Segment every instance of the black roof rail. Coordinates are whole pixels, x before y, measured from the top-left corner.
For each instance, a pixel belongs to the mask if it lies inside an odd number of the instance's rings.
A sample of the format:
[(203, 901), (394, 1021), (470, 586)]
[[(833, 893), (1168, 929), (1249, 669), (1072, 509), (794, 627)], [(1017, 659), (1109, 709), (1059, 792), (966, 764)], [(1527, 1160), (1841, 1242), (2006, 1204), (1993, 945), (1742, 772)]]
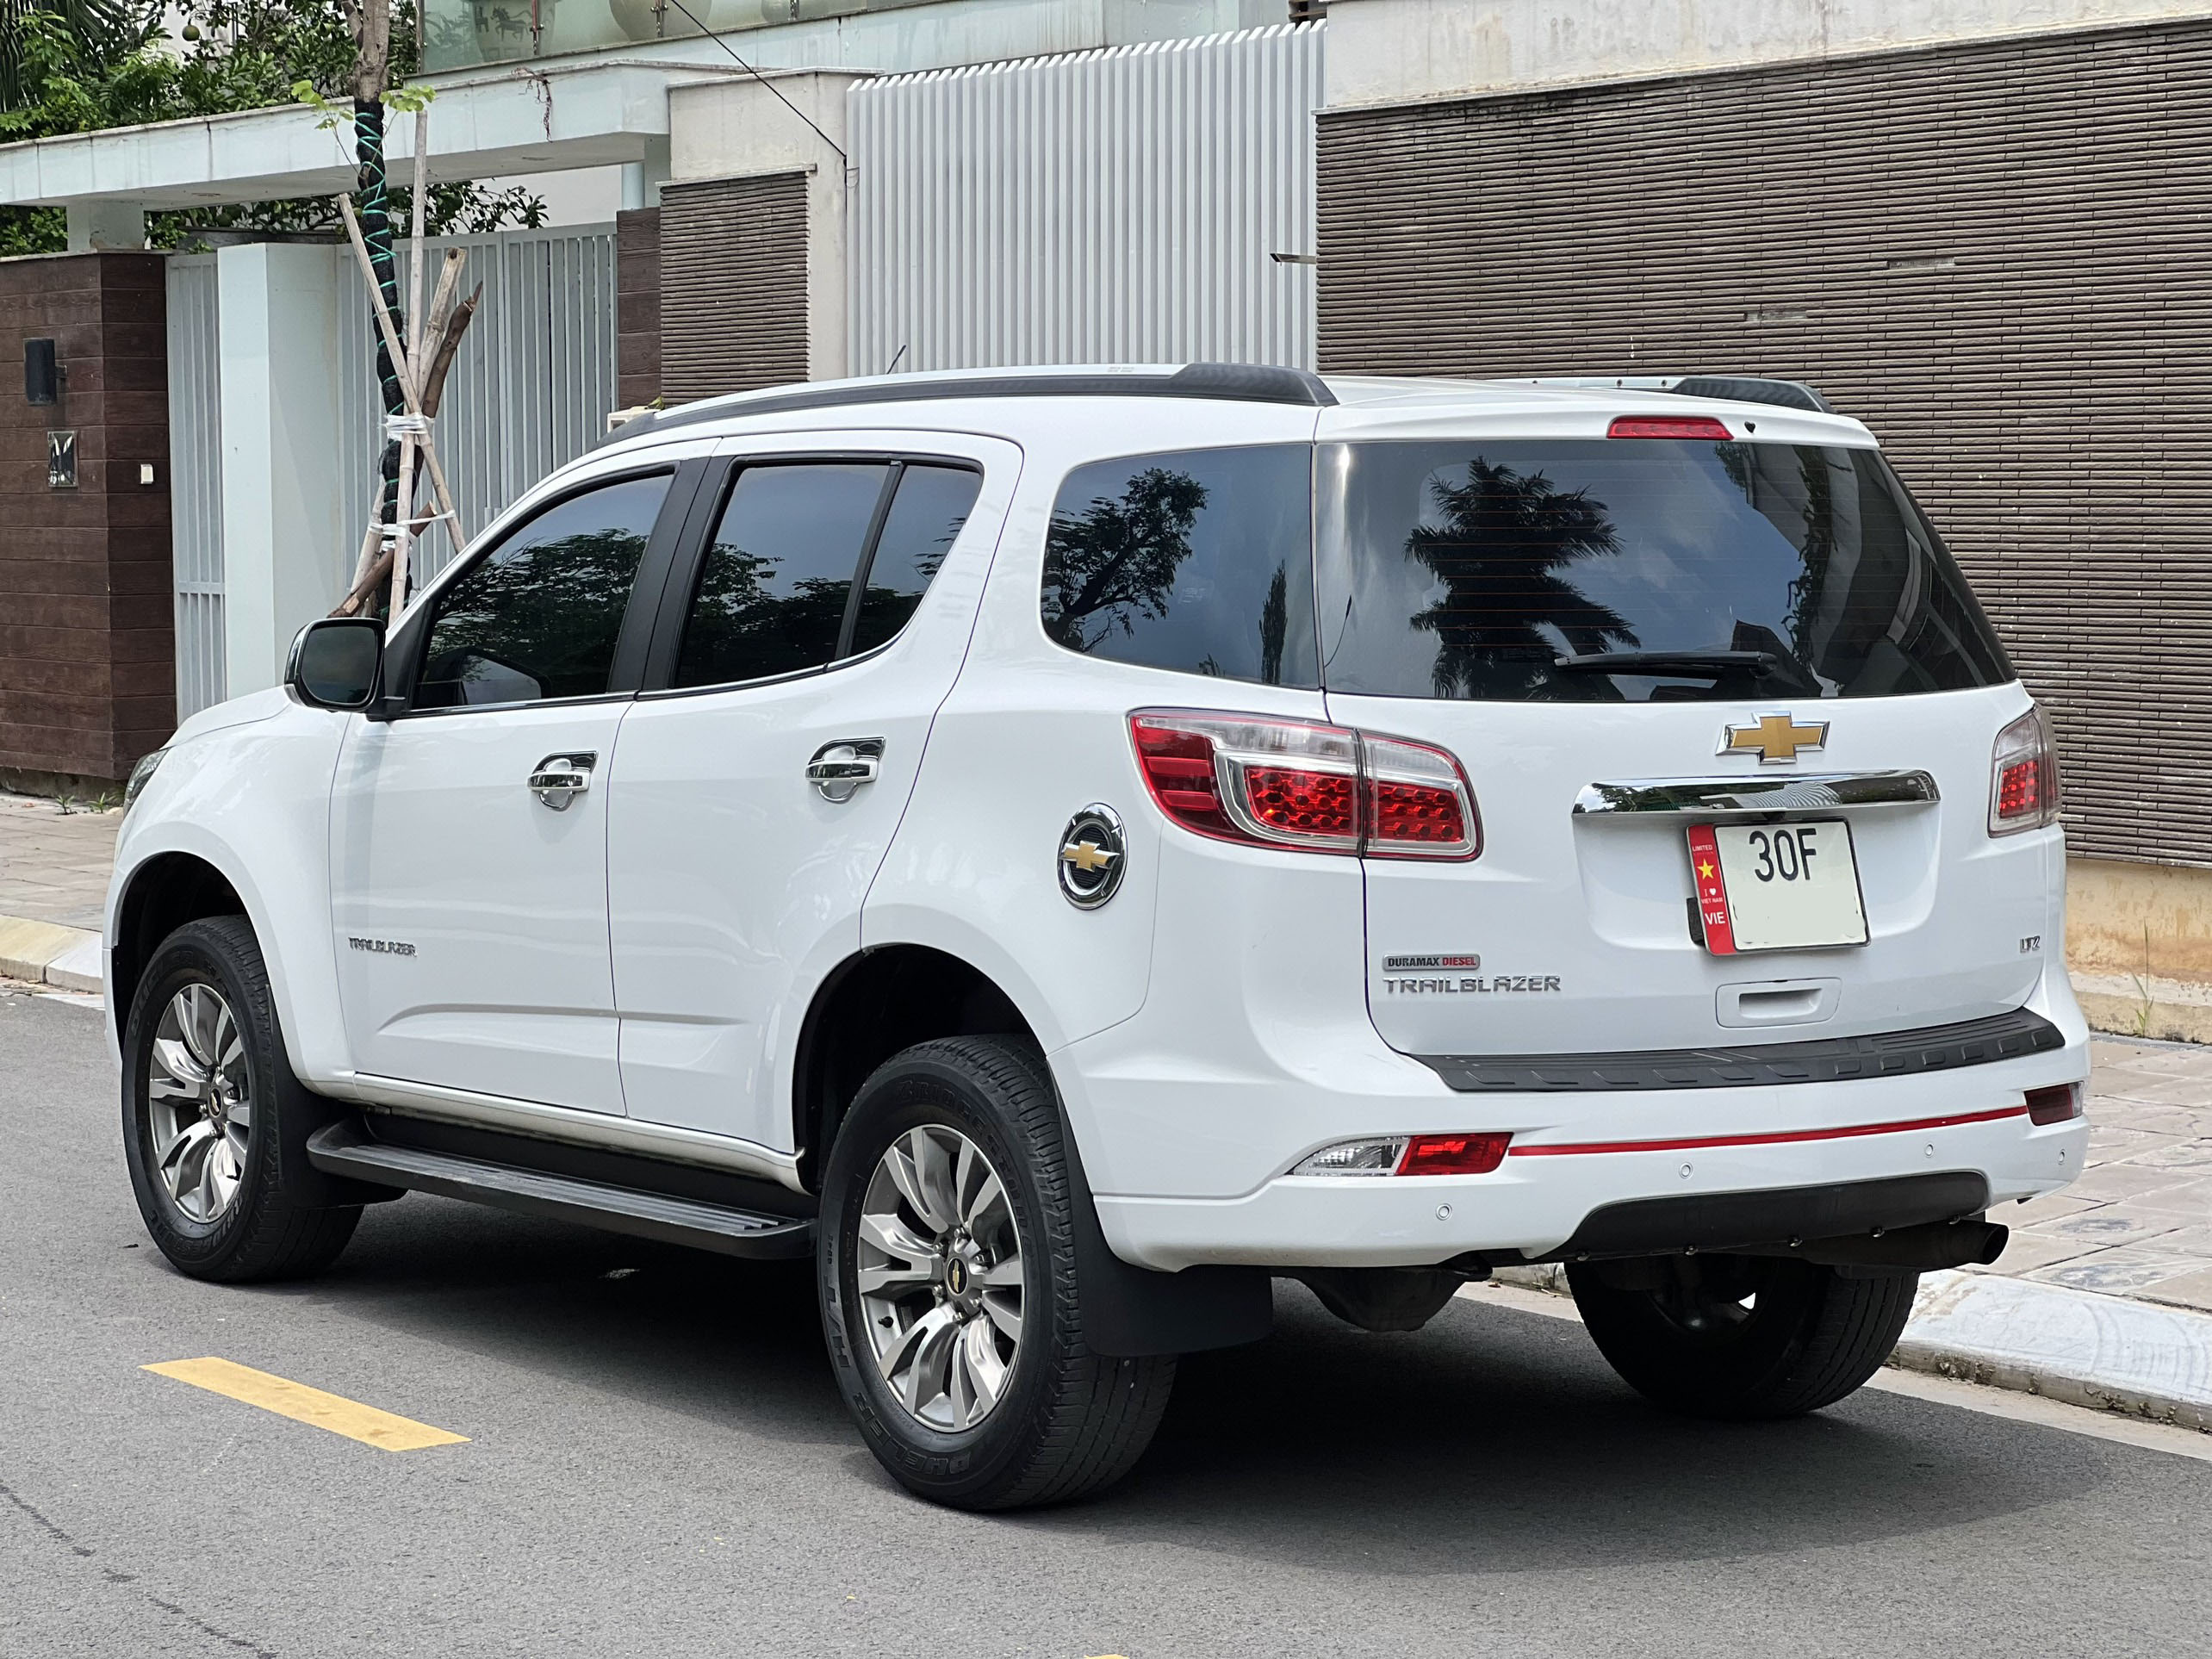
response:
[(1677, 395), (1768, 404), (1828, 413), (1836, 412), (1818, 391), (1801, 382), (1767, 377), (1693, 376), (1682, 377), (1671, 389)]
[(1777, 406), (1825, 413), (1837, 413), (1817, 390), (1804, 382), (1772, 376), (1649, 375), (1542, 376), (1528, 383), (1581, 388), (1615, 388)]
[(698, 423), (761, 415), (882, 403), (1020, 397), (1154, 397), (1213, 400), (1323, 407), (1338, 401), (1321, 378), (1309, 371), (1273, 365), (1194, 362), (1168, 374), (1074, 374), (1017, 370), (990, 376), (939, 378), (912, 376), (730, 395), (641, 415), (615, 429), (605, 441), (613, 443)]

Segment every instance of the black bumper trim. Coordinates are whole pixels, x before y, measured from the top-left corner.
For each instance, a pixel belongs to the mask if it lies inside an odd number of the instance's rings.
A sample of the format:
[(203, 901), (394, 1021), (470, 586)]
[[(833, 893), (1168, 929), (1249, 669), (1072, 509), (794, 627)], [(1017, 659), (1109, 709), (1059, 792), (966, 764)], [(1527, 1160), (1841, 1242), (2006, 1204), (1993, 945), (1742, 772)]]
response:
[(1435, 1071), (1449, 1087), (1458, 1092), (1597, 1092), (1758, 1086), (1911, 1075), (2016, 1059), (2064, 1047), (2064, 1034), (2041, 1016), (2023, 1009), (1985, 1019), (1886, 1034), (1732, 1047), (1610, 1053), (1409, 1056)]
[(1601, 1207), (1587, 1215), (1571, 1239), (1544, 1259), (1575, 1259), (1784, 1246), (1798, 1241), (1840, 1240), (1955, 1221), (1983, 1214), (1989, 1205), (1989, 1183), (1979, 1171), (1950, 1171), (1826, 1185), (1633, 1200)]

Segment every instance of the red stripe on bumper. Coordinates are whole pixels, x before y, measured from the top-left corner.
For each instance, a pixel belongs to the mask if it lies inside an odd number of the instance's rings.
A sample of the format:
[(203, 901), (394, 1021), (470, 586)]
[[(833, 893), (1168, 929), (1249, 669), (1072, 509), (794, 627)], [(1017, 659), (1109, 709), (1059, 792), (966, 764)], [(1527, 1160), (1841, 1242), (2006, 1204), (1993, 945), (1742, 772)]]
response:
[(1783, 1144), (1892, 1134), (1911, 1133), (2027, 1115), (2029, 1108), (2023, 1104), (1980, 1112), (1914, 1120), (1798, 1131), (1654, 1140), (1525, 1145), (1515, 1144), (1508, 1148), (1510, 1157), (1678, 1151), (1724, 1146), (1744, 1146)]

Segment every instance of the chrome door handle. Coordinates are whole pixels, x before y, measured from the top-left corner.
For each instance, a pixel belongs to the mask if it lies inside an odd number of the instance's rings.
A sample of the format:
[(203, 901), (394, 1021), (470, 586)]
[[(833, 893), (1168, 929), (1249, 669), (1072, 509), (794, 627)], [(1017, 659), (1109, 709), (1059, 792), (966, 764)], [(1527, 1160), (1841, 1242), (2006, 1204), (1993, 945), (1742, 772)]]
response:
[(589, 787), (597, 757), (595, 752), (554, 754), (543, 758), (529, 776), (526, 785), (541, 804), (556, 811), (566, 811)]
[(877, 780), (885, 743), (880, 738), (855, 738), (835, 741), (818, 749), (805, 767), (805, 778), (827, 801), (841, 804), (850, 799), (861, 786)]

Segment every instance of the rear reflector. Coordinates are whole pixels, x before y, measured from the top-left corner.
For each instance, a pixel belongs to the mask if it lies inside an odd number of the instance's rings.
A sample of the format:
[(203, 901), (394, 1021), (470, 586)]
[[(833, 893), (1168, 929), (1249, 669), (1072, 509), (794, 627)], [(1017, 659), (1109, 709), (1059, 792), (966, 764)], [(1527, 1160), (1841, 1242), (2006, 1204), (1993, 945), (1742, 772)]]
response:
[(1492, 1133), (1475, 1134), (1412, 1136), (1397, 1172), (1401, 1175), (1455, 1175), (1489, 1173), (1498, 1168), (1505, 1155), (1510, 1134)]
[(1666, 416), (1614, 418), (1606, 432), (1609, 438), (1662, 438), (1732, 442), (1732, 435), (1722, 420), (1708, 416)]
[(1335, 726), (1262, 716), (1178, 710), (1139, 710), (1130, 716), (1131, 736), (1140, 769), (1155, 802), (1175, 823), (1211, 838), (1314, 852), (1382, 857), (1464, 861), (1480, 851), (1480, 823), (1470, 786), (1455, 756), (1429, 745)]
[(2082, 1085), (2077, 1083), (2026, 1090), (2025, 1098), (2031, 1123), (2041, 1126), (2067, 1122), (2082, 1115)]
[(1363, 1177), (1471, 1175), (1492, 1173), (1501, 1165), (1512, 1137), (1510, 1132), (1376, 1137), (1338, 1143), (1308, 1155), (1289, 1171), (1296, 1176), (1358, 1176)]

